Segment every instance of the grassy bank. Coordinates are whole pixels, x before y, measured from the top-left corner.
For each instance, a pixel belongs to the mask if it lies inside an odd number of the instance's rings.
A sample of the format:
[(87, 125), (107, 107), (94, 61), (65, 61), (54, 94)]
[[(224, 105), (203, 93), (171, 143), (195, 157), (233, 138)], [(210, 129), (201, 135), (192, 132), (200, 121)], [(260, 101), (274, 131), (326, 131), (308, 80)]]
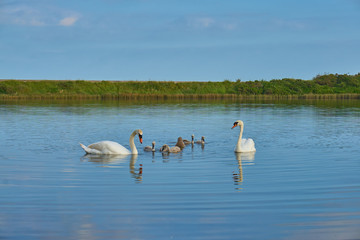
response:
[(233, 82), (226, 80), (222, 82), (181, 82), (139, 81), (66, 81), (44, 80), (35, 81), (11, 80), (6, 80), (0, 81), (0, 98), (6, 99), (17, 98), (29, 98), (74, 99), (91, 99), (95, 98), (104, 99), (144, 99), (148, 98), (155, 99), (235, 99), (252, 99), (256, 98), (269, 99), (279, 98), (294, 99), (331, 99), (335, 98), (344, 99), (349, 99), (360, 98), (360, 74), (352, 75), (347, 75), (330, 74), (316, 76), (312, 80), (290, 79), (276, 79), (269, 81), (251, 81), (243, 82), (239, 80)]

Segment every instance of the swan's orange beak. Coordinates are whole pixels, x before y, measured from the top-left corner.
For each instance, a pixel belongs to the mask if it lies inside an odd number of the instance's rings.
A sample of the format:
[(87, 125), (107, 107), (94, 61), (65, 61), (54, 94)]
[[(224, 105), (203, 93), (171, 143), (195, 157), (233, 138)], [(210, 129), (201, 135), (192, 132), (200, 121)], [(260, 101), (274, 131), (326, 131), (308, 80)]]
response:
[(139, 135), (139, 140), (142, 145), (143, 140), (142, 142), (142, 135)]
[(238, 124), (234, 124), (232, 128), (231, 129), (235, 128), (237, 125)]

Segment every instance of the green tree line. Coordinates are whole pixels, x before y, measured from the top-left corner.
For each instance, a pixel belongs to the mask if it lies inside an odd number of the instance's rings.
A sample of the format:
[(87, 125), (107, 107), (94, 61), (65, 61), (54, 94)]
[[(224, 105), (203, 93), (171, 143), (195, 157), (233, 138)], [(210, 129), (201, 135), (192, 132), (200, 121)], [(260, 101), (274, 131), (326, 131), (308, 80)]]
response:
[(288, 78), (280, 79), (275, 79), (268, 81), (263, 80), (249, 81), (242, 82), (241, 80), (233, 81), (225, 80), (221, 82), (184, 82), (162, 81), (105, 81), (63, 80), (59, 81), (55, 80), (6, 80), (0, 81), (0, 96), (68, 96), (72, 95), (85, 96), (90, 96), (94, 95), (101, 96), (114, 96), (138, 94), (147, 95), (205, 95), (209, 94), (222, 95), (230, 94), (233, 95), (295, 95), (318, 94), (360, 94), (360, 73), (354, 75), (342, 74), (331, 74), (319, 75), (310, 80), (305, 80)]

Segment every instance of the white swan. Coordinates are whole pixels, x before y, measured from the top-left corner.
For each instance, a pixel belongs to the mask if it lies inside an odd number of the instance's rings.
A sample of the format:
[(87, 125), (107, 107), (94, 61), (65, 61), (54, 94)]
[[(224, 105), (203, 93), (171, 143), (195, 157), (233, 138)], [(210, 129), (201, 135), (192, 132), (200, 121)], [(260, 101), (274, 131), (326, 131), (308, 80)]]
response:
[(255, 146), (254, 140), (250, 138), (248, 139), (242, 139), (242, 137), (244, 125), (243, 121), (239, 120), (237, 120), (234, 124), (232, 128), (232, 129), (239, 125), (240, 129), (240, 133), (237, 144), (234, 150), (236, 152), (252, 152), (256, 151)]
[(152, 144), (152, 146), (148, 146), (144, 147), (144, 151), (151, 152), (155, 152), (155, 141), (153, 141)]
[(103, 141), (91, 144), (92, 145), (87, 146), (87, 147), (80, 143), (81, 147), (84, 149), (87, 154), (121, 154), (125, 155), (134, 154), (138, 154), (138, 152), (134, 143), (134, 138), (136, 134), (137, 136), (138, 134), (140, 143), (142, 143), (142, 135), (143, 133), (141, 129), (136, 129), (130, 136), (129, 142), (131, 151), (130, 151), (118, 143), (117, 142), (109, 141)]
[(181, 151), (181, 148), (177, 146), (171, 147), (171, 148), (166, 144), (164, 144), (160, 149), (161, 152), (164, 152), (177, 153)]

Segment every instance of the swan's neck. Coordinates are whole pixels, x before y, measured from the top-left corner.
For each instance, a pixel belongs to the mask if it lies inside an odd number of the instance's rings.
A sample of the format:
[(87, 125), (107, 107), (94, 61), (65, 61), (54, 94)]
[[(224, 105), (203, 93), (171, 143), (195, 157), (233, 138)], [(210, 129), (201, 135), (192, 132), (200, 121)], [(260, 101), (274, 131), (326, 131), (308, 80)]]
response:
[(134, 139), (137, 134), (137, 133), (135, 130), (131, 135), (129, 141), (131, 152), (133, 154), (138, 154), (138, 152), (134, 142)]
[(243, 131), (243, 125), (238, 126), (240, 127), (240, 132), (238, 140), (236, 147), (235, 151), (236, 150), (238, 152), (240, 152), (241, 148), (241, 144)]

